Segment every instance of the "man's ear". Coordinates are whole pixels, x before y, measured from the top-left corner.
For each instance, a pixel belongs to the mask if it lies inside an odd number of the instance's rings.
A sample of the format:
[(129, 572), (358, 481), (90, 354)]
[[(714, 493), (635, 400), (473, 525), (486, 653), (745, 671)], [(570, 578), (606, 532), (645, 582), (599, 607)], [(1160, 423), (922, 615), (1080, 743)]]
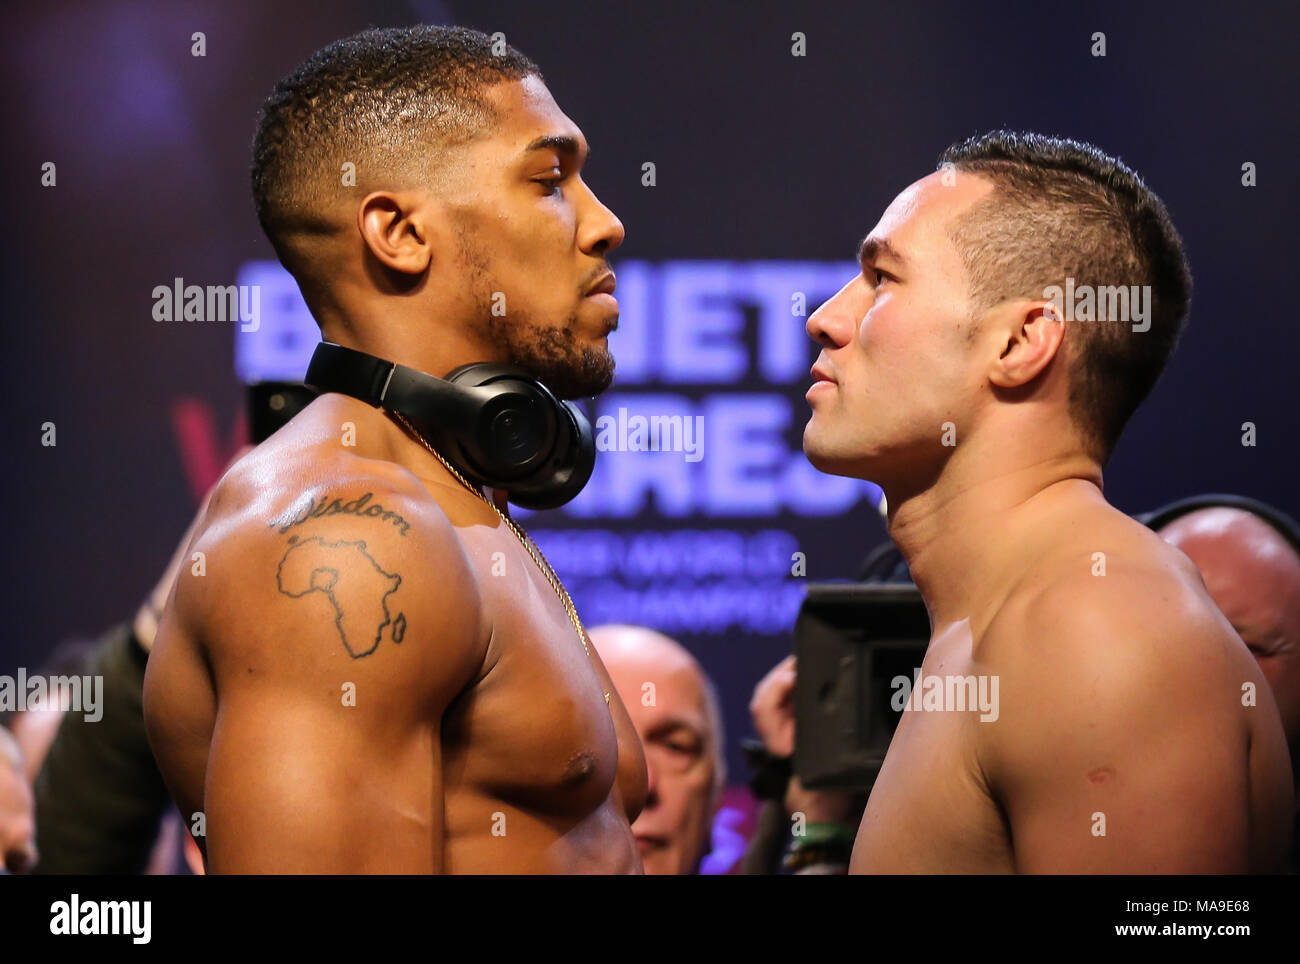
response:
[(1057, 354), (1063, 342), (1065, 323), (1051, 301), (1036, 301), (1014, 300), (1003, 305), (998, 317), (990, 328), (999, 333), (1001, 351), (990, 367), (989, 378), (994, 385), (1001, 388), (1016, 388), (1027, 384), (1040, 374)]
[(362, 200), (358, 214), (358, 226), (363, 240), (372, 255), (385, 267), (406, 275), (419, 275), (427, 271), (433, 259), (432, 228), (428, 201), (414, 192), (381, 192), (372, 193)]

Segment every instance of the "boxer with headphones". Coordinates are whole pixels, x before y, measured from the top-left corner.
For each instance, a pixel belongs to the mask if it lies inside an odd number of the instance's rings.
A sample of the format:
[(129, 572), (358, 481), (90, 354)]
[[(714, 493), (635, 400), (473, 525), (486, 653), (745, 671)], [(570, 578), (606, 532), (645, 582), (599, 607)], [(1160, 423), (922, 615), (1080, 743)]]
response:
[(366, 31), (320, 50), (280, 83), (264, 107), (255, 147), (252, 185), (260, 219), (284, 266), (294, 275), (324, 335), (305, 378), (321, 396), (223, 476), (196, 533), (160, 624), (145, 683), (145, 722), (163, 774), (213, 872), (638, 872), (641, 864), (630, 828), (647, 792), (646, 767), (637, 735), (561, 581), (509, 513), (508, 502), (534, 509), (557, 507), (577, 495), (592, 471), (595, 444), (583, 413), (568, 401), (604, 391), (614, 370), (606, 338), (618, 322), (607, 255), (623, 241), (623, 226), (581, 179), (588, 146), (524, 55), (472, 30), (422, 26)]

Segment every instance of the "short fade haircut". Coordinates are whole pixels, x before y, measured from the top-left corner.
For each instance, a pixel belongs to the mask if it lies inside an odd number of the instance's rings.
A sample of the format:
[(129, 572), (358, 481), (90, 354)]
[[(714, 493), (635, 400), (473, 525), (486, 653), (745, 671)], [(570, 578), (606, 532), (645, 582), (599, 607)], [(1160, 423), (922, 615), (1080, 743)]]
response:
[(1074, 356), (1069, 381), (1069, 406), (1090, 449), (1104, 462), (1108, 459), (1130, 417), (1154, 387), (1186, 325), (1192, 282), (1183, 244), (1164, 205), (1131, 168), (1092, 145), (1064, 138), (999, 130), (956, 143), (943, 152), (938, 162), (992, 181), (994, 192), (961, 216), (950, 230), (972, 279), (972, 296), (980, 312), (1007, 298), (1043, 299), (1045, 289), (1073, 277), (1076, 286), (1150, 286), (1151, 296), (1150, 328), (1134, 332), (1131, 325), (1108, 322), (1070, 324), (1066, 338)]
[(422, 25), (402, 28), (369, 29), (321, 48), (280, 81), (263, 105), (253, 148), (252, 191), (259, 221), (285, 267), (299, 279), (308, 266), (293, 253), (293, 237), (332, 231), (328, 212), (338, 199), (344, 162), (354, 162), (359, 190), (427, 182), (449, 150), (488, 132), (496, 116), (483, 93), (495, 84), (541, 74), (536, 65), (520, 52), (477, 31), (458, 27)]

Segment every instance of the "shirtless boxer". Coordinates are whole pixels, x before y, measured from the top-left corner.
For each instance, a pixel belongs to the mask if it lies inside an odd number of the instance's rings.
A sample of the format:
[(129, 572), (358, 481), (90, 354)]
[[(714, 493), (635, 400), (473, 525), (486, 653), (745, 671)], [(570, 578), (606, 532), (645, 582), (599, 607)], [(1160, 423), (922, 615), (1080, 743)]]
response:
[[(150, 739), (166, 781), (192, 828), (202, 826), (208, 867), (213, 872), (638, 872), (641, 864), (630, 828), (646, 794), (646, 768), (635, 729), (568, 602), (503, 517), (504, 493), (470, 490), (396, 417), (352, 397), (327, 393), (225, 474), (190, 548), (204, 563), (181, 569), (149, 662), (144, 702)], [(606, 337), (618, 320), (606, 255), (623, 241), (623, 226), (580, 179), (588, 147), (580, 130), (557, 108), (534, 65), (510, 47), (493, 54), (490, 38), (464, 29), (420, 27), (366, 32), (322, 49), (279, 85), (265, 106), (255, 149), (253, 181), (259, 216), (283, 263), (294, 274), (326, 340), (440, 376), (467, 362), (509, 362), (569, 399), (603, 391), (613, 375)], [(355, 165), (355, 187), (346, 183), (347, 162)]]
[[(851, 862), (851, 872), (1223, 873), (1274, 870), (1285, 847), (1292, 801), (1290, 765), (1276, 705), (1258, 665), (1209, 597), (1193, 565), (1145, 527), (1106, 504), (1101, 471), (1130, 415), (1152, 387), (1175, 345), (1186, 315), (1191, 283), (1180, 241), (1161, 203), (1130, 170), (1087, 144), (1001, 132), (949, 148), (940, 170), (906, 188), (860, 246), (862, 271), (808, 320), (807, 330), (820, 345), (803, 447), (823, 472), (875, 480), (886, 491), (889, 529), (926, 601), (933, 626), (918, 701), (909, 700), (864, 813)], [(1050, 287), (1151, 285), (1148, 321), (1079, 321)], [(983, 677), (997, 704), (989, 714), (959, 708), (973, 688), (946, 679)]]

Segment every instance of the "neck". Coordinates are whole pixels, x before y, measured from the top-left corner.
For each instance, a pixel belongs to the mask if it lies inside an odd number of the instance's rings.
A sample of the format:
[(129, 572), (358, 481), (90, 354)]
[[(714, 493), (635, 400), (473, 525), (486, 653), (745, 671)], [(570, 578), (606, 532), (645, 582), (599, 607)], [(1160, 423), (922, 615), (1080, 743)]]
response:
[[(467, 327), (448, 323), (432, 325), (396, 315), (384, 316), (382, 322), (376, 322), (374, 312), (355, 311), (327, 318), (321, 322), (322, 336), (325, 340), (439, 377), (462, 365), (475, 362), (503, 361), (501, 347), (484, 342)], [(441, 315), (431, 312), (429, 317), (450, 318), (450, 312)]]
[(964, 453), (955, 452), (934, 481), (922, 490), (897, 496), (886, 487), (889, 533), (907, 561), (914, 580), (927, 604), (934, 632), (956, 622), (981, 615), (980, 611), (995, 599), (1006, 580), (1016, 575), (1000, 562), (1008, 558), (1002, 547), (1024, 541), (1033, 531), (1032, 525), (1043, 509), (1056, 504), (1059, 496), (1100, 498), (1102, 473), (1096, 460), (1076, 450), (1046, 454), (1037, 460), (1012, 463), (970, 445)]
[[(402, 449), (409, 457), (413, 452), (419, 463), (429, 466), (429, 459), (438, 466), (438, 474), (446, 476), (448, 483), (460, 488), (467, 484), (485, 500), (501, 508), (509, 497), (507, 492), (475, 485), (451, 467), (414, 425), (403, 414), (384, 411), (381, 415), (396, 431), (403, 442)], [(392, 460), (397, 461), (422, 478), (428, 472), (426, 467), (417, 472), (415, 466), (408, 458), (399, 458), (394, 447)]]
[(488, 487), (486, 490), (487, 496), (490, 500), (505, 517), (509, 518), (510, 514), (509, 511), (508, 494), (507, 490), (495, 489)]

